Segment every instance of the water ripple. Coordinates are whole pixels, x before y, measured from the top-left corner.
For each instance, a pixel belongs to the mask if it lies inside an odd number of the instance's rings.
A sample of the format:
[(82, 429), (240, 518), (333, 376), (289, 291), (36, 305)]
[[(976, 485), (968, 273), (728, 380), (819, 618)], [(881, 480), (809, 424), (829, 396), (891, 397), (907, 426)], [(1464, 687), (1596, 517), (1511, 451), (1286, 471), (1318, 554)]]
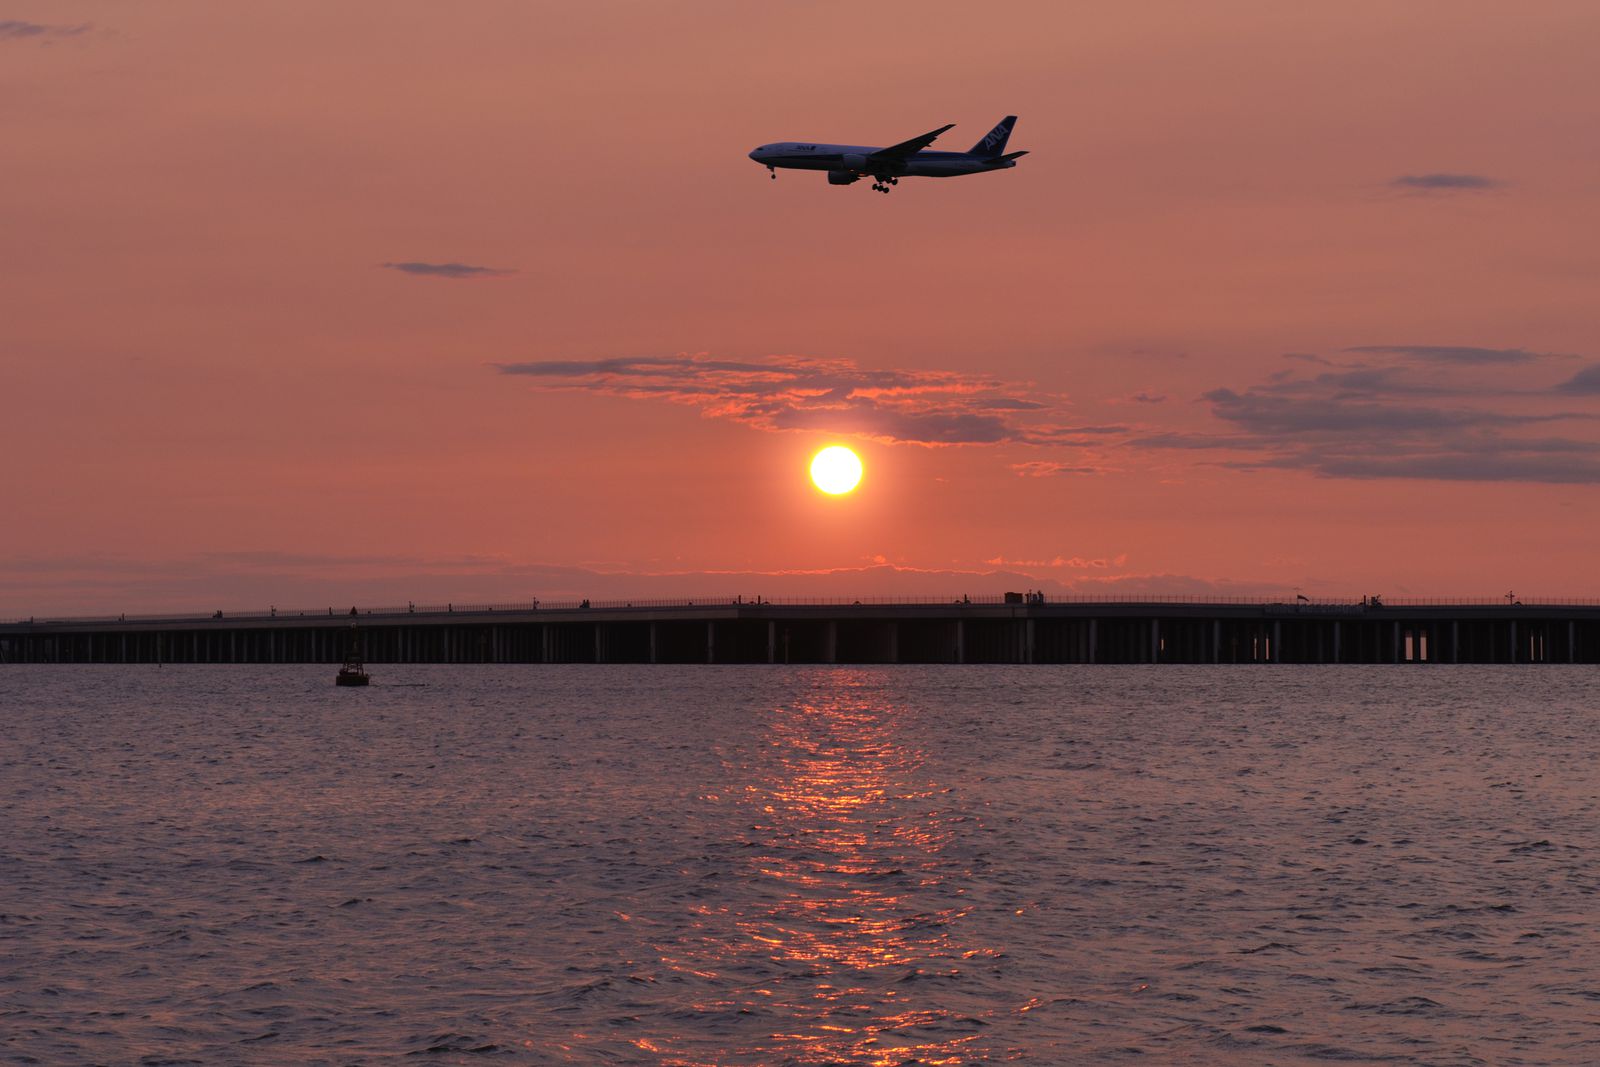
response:
[(20, 1062), (343, 1064), (380, 1061), (699, 1065), (1151, 1062), (1216, 1063), (1588, 1064), (1600, 1061), (1600, 945), (1591, 916), (1600, 873), (1592, 671), (1586, 669), (1206, 668), (387, 668), (367, 691), (336, 690), (319, 667), (38, 668), (0, 670), (6, 833), (0, 844), (0, 1058)]

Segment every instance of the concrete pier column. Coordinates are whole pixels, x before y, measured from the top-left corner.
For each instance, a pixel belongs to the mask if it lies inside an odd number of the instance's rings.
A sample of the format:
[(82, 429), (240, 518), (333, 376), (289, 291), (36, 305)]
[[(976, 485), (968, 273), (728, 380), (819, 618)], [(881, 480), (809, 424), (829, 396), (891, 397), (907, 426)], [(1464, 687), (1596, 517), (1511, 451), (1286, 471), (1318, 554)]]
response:
[(887, 624), (888, 628), (887, 637), (887, 662), (893, 664), (899, 664), (899, 621), (890, 619)]
[(1518, 653), (1518, 629), (1516, 621), (1512, 620), (1509, 625), (1509, 649), (1510, 655), (1509, 662), (1514, 664), (1519, 662)]
[(958, 618), (955, 622), (955, 663), (960, 664), (965, 664), (964, 620)]
[(1029, 618), (1024, 621), (1024, 633), (1023, 662), (1032, 665), (1035, 661), (1035, 619)]
[(1149, 662), (1153, 664), (1160, 662), (1161, 640), (1160, 623), (1159, 619), (1152, 619), (1150, 624), (1149, 645)]
[(1336, 620), (1332, 625), (1332, 648), (1333, 652), (1332, 661), (1335, 663), (1343, 663), (1342, 650), (1342, 624)]
[(709, 619), (706, 624), (706, 663), (711, 664), (716, 663), (715, 656), (715, 623)]
[(1087, 651), (1087, 662), (1092, 664), (1097, 662), (1098, 644), (1098, 628), (1096, 619), (1092, 618), (1088, 620)]
[(649, 651), (649, 664), (658, 664), (658, 624), (652, 620), (648, 625)]
[(553, 662), (553, 633), (551, 624), (545, 624), (541, 629), (541, 662), (547, 664)]
[(776, 662), (776, 624), (774, 620), (769, 620), (767, 628), (767, 664), (773, 664)]
[(1567, 656), (1566, 661), (1570, 664), (1576, 663), (1575, 647), (1576, 643), (1576, 634), (1575, 621), (1569, 620), (1567, 630)]
[(1281, 632), (1282, 626), (1280, 620), (1274, 620), (1272, 629), (1271, 645), (1268, 658), (1271, 663), (1282, 663)]
[(1221, 639), (1221, 624), (1220, 620), (1213, 620), (1211, 630), (1211, 654), (1210, 659), (1213, 664), (1220, 663)]
[(603, 639), (604, 637), (602, 625), (596, 622), (593, 627), (593, 662), (598, 663), (596, 664), (605, 662), (604, 656)]
[(1401, 662), (1402, 644), (1402, 635), (1400, 623), (1397, 621), (1392, 624), (1391, 656), (1390, 663), (1397, 663)]
[(1450, 633), (1450, 647), (1448, 657), (1448, 662), (1455, 663), (1460, 663), (1459, 628), (1459, 621), (1452, 621)]
[(837, 624), (835, 620), (829, 620), (826, 624), (824, 646), (824, 663), (833, 664), (837, 662)]

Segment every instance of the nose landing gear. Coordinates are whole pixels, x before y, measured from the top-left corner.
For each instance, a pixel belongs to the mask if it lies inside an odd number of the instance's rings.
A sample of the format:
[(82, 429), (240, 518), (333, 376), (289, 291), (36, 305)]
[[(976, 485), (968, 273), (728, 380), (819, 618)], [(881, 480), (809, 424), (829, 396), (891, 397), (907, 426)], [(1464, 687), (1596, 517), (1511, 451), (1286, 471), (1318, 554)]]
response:
[(776, 180), (776, 171), (775, 167), (769, 165), (769, 175), (772, 180)]

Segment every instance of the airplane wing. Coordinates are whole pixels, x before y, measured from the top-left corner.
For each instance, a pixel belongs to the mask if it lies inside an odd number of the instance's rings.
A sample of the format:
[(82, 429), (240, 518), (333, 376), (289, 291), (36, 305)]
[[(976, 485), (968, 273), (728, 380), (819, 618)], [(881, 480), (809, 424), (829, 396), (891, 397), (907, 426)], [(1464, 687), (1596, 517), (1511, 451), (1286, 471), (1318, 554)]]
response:
[(872, 160), (891, 161), (902, 161), (927, 147), (938, 137), (953, 127), (954, 124), (948, 124), (933, 131), (894, 145), (874, 151), (868, 158)]

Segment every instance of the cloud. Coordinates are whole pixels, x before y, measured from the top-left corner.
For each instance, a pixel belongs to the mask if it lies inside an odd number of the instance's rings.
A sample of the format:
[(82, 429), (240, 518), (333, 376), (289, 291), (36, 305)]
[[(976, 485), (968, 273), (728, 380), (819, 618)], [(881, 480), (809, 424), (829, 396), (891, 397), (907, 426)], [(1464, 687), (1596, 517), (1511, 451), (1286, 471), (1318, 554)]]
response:
[(865, 434), (885, 441), (926, 445), (995, 444), (1014, 438), (1014, 432), (999, 416), (951, 411), (904, 411), (869, 400), (855, 400), (840, 408), (814, 410), (788, 409), (772, 413), (771, 428), (778, 430), (822, 431), (846, 434)]
[(1048, 477), (1062, 475), (1095, 475), (1107, 473), (1106, 468), (1080, 465), (1071, 465), (1062, 462), (1044, 461), (1028, 461), (1011, 464), (1011, 468), (1020, 477)]
[(495, 364), (500, 373), (529, 378), (542, 388), (584, 391), (633, 399), (662, 401), (696, 407), (707, 417), (724, 418), (767, 431), (821, 431), (862, 436), (888, 442), (933, 446), (987, 444), (1027, 440), (1029, 431), (1014, 420), (1048, 408), (1044, 402), (1020, 396), (1027, 386), (975, 375), (935, 370), (861, 368), (851, 360), (778, 355), (737, 361), (699, 355), (621, 358), (586, 361), (561, 360)]
[(1557, 393), (1576, 396), (1600, 395), (1600, 364), (1592, 364), (1580, 370), (1569, 379), (1555, 386), (1554, 389)]
[(1248, 470), (1271, 469), (1304, 470), (1323, 477), (1366, 479), (1391, 478), (1579, 484), (1600, 484), (1600, 442), (1593, 428), (1600, 414), (1551, 407), (1551, 396), (1600, 394), (1600, 366), (1589, 368), (1555, 387), (1529, 388), (1525, 364), (1548, 357), (1522, 350), (1435, 346), (1363, 346), (1347, 352), (1399, 354), (1408, 362), (1386, 367), (1343, 366), (1307, 377), (1277, 375), (1247, 389), (1216, 388), (1201, 395), (1214, 416), (1232, 429), (1229, 435), (1177, 434), (1148, 436), (1128, 442), (1136, 447), (1216, 449), (1236, 454), (1217, 460), (1221, 466)]
[(517, 272), (514, 270), (472, 265), (453, 262), (441, 263), (431, 263), (415, 261), (385, 263), (381, 265), (385, 268), (416, 276), (424, 276), (460, 279), (509, 276)]
[(1071, 444), (1088, 444), (1097, 439), (1119, 436), (1129, 432), (1131, 427), (1121, 424), (1104, 424), (1100, 425), (1050, 425), (1032, 428), (1018, 438), (1024, 443), (1038, 445)]
[(1592, 449), (1588, 456), (1520, 451), (1513, 446), (1476, 454), (1469, 453), (1403, 456), (1328, 457), (1318, 464), (1318, 473), (1325, 476), (1361, 479), (1402, 478), (1481, 482), (1486, 481), (1532, 482), (1552, 484), (1600, 484), (1600, 448)]
[(5, 19), (0, 21), (0, 40), (20, 40), (31, 39), (49, 41), (56, 39), (82, 35), (91, 28), (88, 23), (72, 26), (34, 23), (20, 20)]
[(1502, 187), (1503, 183), (1485, 176), (1460, 173), (1437, 172), (1424, 174), (1399, 176), (1391, 181), (1391, 186), (1410, 191), (1427, 192), (1483, 191)]
[(1150, 393), (1141, 391), (1132, 395), (1128, 399), (1133, 402), (1144, 404), (1159, 404), (1165, 402), (1168, 398), (1164, 395)]
[(1467, 407), (1450, 407), (1362, 400), (1334, 393), (1300, 399), (1286, 397), (1273, 390), (1256, 388), (1241, 394), (1224, 387), (1201, 395), (1212, 404), (1213, 414), (1255, 435), (1380, 433), (1405, 434), (1519, 425), (1573, 417), (1560, 414), (1507, 414)]
[(1023, 559), (1006, 559), (1002, 555), (982, 561), (987, 565), (996, 567), (1066, 569), (1084, 570), (1091, 569), (1104, 569), (1122, 566), (1128, 557), (1124, 554), (1111, 559), (1101, 558), (1065, 557), (1058, 555), (1050, 559), (1029, 560)]
[(1255, 443), (1254, 438), (1239, 434), (1220, 434), (1181, 432), (1164, 432), (1156, 431), (1132, 437), (1123, 443), (1133, 448), (1160, 450), (1231, 450), (1251, 448)]
[(1470, 365), (1493, 364), (1513, 364), (1526, 363), (1545, 358), (1544, 354), (1521, 349), (1501, 349), (1464, 346), (1400, 345), (1368, 345), (1345, 348), (1345, 352), (1399, 355), (1421, 360)]
[(1290, 377), (1276, 378), (1265, 387), (1279, 393), (1287, 393), (1332, 390), (1341, 398), (1382, 395), (1434, 396), (1455, 395), (1461, 392), (1460, 387), (1432, 377), (1418, 378), (1402, 368), (1387, 367), (1381, 368), (1356, 367), (1326, 371), (1309, 380)]
[[(1061, 423), (1062, 398), (1032, 393), (1027, 385), (981, 375), (937, 370), (862, 368), (850, 360), (792, 356), (721, 360), (704, 354), (496, 364), (499, 371), (546, 388), (681, 404), (761, 430), (827, 432), (923, 446), (1008, 445), (1040, 449), (1034, 456), (1006, 456), (1007, 468), (1018, 477), (1043, 478), (1101, 475), (1129, 467), (1132, 454), (1164, 451), (1168, 463), (1187, 452), (1197, 465), (1245, 470), (1282, 469), (1340, 478), (1400, 478), (1600, 484), (1600, 413), (1556, 398), (1600, 395), (1600, 363), (1559, 382), (1538, 382), (1540, 369), (1573, 358), (1506, 346), (1384, 344), (1354, 346), (1335, 358), (1294, 356), (1253, 385), (1221, 385), (1199, 395), (1216, 425), (1193, 425), (1189, 404), (1170, 411), (1143, 393), (1150, 418), (1118, 423)], [(1103, 404), (1134, 402), (1126, 394)]]

